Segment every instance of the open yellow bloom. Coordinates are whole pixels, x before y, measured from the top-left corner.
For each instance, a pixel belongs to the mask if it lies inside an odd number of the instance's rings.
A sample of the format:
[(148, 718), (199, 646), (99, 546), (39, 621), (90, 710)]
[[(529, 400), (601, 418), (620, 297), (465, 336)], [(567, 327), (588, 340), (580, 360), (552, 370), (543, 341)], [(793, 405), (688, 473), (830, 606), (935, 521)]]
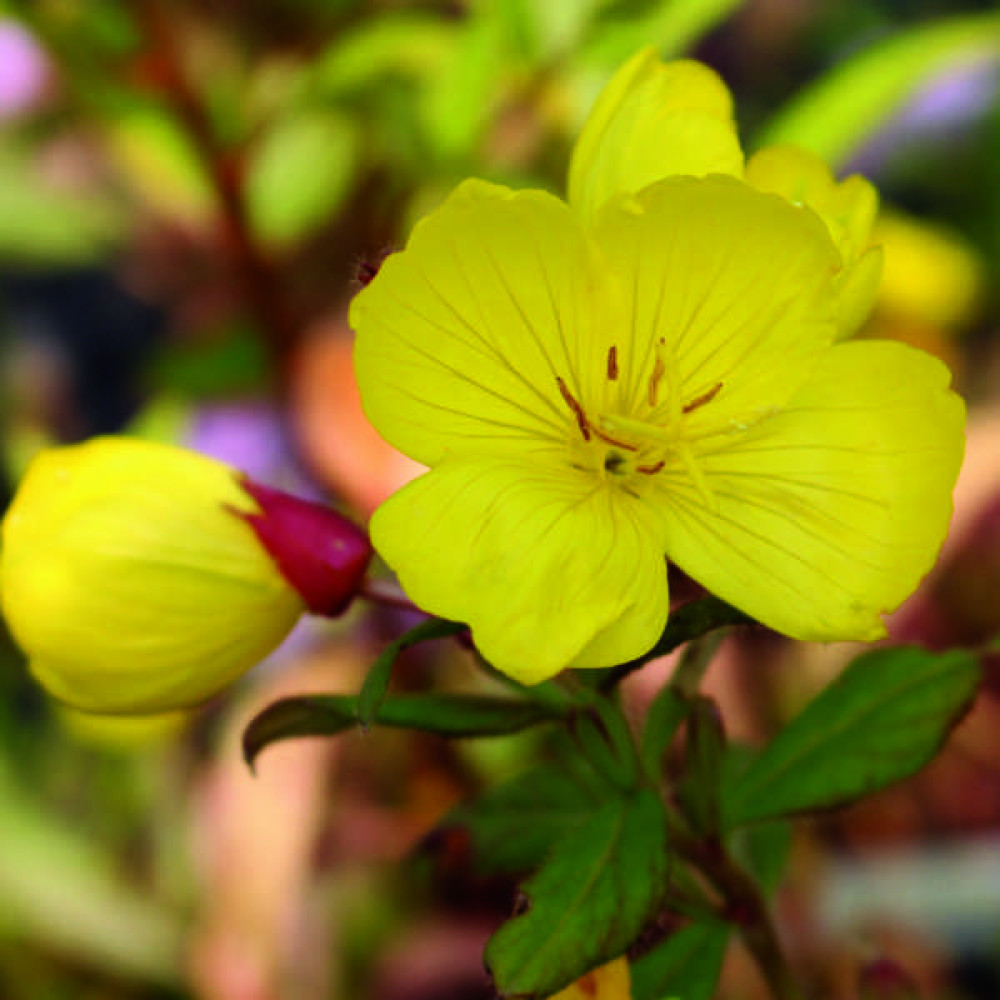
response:
[(900, 604), (930, 567), (946, 531), (963, 444), (963, 405), (948, 389), (948, 371), (934, 359), (897, 344), (838, 342), (840, 252), (819, 215), (731, 176), (667, 177), (633, 192), (609, 196), (591, 213), (546, 194), (467, 181), (416, 227), (404, 252), (392, 256), (352, 306), (359, 385), (367, 414), (389, 443), (432, 469), (396, 493), (373, 515), (372, 540), (415, 602), (434, 613), (469, 623), (480, 650), (496, 667), (526, 682), (537, 682), (568, 666), (599, 667), (624, 662), (649, 650), (667, 622), (666, 555), (711, 591), (779, 631), (804, 639), (873, 639), (885, 634), (880, 615)]
[[(165, 715), (208, 699), (272, 651), (316, 597), (317, 610), (340, 611), (364, 572), (370, 550), (363, 534), (334, 513), (243, 481), (235, 469), (184, 449), (123, 438), (102, 438), (80, 445), (50, 449), (34, 459), (3, 522), (0, 591), (4, 615), (15, 638), (28, 655), (32, 672), (55, 698), (76, 709), (102, 716), (121, 714)], [(308, 547), (313, 557), (303, 559), (299, 547)]]

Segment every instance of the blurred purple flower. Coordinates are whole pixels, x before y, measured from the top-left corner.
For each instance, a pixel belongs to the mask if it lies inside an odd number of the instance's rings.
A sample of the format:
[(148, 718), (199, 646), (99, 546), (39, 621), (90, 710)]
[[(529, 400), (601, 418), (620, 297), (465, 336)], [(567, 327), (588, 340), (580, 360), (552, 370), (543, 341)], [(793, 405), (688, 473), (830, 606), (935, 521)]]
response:
[(48, 79), (49, 67), (45, 56), (33, 35), (18, 21), (0, 18), (0, 118), (12, 117), (29, 108), (40, 96)]
[(196, 408), (185, 444), (192, 449), (236, 467), (258, 482), (293, 493), (306, 499), (321, 500), (323, 495), (316, 485), (308, 479), (296, 462), (287, 431), (276, 409), (265, 403), (250, 401), (204, 404)]

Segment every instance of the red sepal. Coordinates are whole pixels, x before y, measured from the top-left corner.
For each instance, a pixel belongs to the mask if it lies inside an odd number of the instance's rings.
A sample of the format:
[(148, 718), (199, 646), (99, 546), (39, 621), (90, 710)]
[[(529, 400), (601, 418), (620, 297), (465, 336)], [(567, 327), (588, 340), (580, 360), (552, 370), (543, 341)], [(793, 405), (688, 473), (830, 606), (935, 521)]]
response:
[(360, 587), (373, 552), (369, 537), (358, 526), (330, 508), (260, 484), (241, 477), (241, 487), (259, 504), (260, 514), (239, 513), (249, 523), (286, 580), (296, 589), (312, 613), (332, 617), (344, 612)]

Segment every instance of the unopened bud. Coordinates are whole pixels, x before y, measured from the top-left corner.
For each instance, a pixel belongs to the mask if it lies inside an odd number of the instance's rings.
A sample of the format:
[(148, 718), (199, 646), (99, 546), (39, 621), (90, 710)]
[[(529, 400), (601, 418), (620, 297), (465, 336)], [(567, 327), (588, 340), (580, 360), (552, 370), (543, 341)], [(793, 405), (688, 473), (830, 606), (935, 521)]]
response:
[(31, 464), (3, 523), (0, 588), (4, 615), (36, 678), (61, 702), (94, 715), (159, 715), (192, 706), (216, 694), (277, 647), (307, 607), (332, 614), (346, 606), (360, 583), (371, 550), (362, 532), (334, 512), (263, 487), (242, 483), (235, 469), (182, 448), (112, 437), (42, 452)]

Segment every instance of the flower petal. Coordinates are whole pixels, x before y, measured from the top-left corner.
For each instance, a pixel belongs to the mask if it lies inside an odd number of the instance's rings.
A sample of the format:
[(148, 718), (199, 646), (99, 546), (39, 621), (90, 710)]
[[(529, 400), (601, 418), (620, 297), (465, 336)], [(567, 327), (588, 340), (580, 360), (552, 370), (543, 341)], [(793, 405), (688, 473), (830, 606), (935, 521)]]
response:
[(947, 389), (949, 371), (934, 358), (899, 344), (873, 341), (838, 344), (784, 410), (733, 441), (698, 458), (718, 506), (711, 512), (690, 493), (661, 491), (668, 534), (667, 555), (711, 591), (774, 629), (796, 638), (812, 640), (876, 639), (886, 634), (880, 616), (901, 604), (931, 567), (946, 533), (951, 510), (951, 493), (962, 458), (964, 407), (959, 397)]
[(657, 343), (661, 338), (677, 372), (680, 399), (689, 402), (721, 385), (714, 400), (686, 418), (693, 434), (731, 422), (751, 423), (788, 400), (834, 337), (837, 303), (831, 277), (839, 266), (838, 255), (820, 221), (772, 195), (763, 194), (732, 178), (714, 177), (702, 179), (676, 178), (661, 182), (635, 197), (609, 204), (596, 220), (594, 235), (621, 283), (621, 314), (629, 325), (622, 324), (617, 357), (625, 375), (619, 382), (626, 409), (636, 412), (647, 395)]
[(813, 153), (791, 146), (778, 145), (765, 148), (751, 157), (746, 166), (746, 181), (756, 188), (778, 194), (794, 204), (812, 209), (822, 219), (841, 255), (844, 270), (840, 276), (841, 314), (838, 324), (840, 337), (845, 338), (856, 332), (867, 317), (874, 303), (881, 274), (881, 253), (871, 247), (872, 231), (878, 210), (878, 196), (874, 187), (860, 175), (853, 175), (838, 183), (827, 164)]
[(743, 158), (732, 115), (732, 100), (724, 83), (711, 69), (695, 61), (683, 60), (663, 64), (654, 49), (646, 48), (623, 65), (603, 90), (575, 145), (569, 170), (568, 195), (570, 204), (588, 218), (615, 195), (633, 193), (670, 175), (742, 174)]
[(879, 295), (882, 282), (884, 255), (882, 246), (872, 246), (853, 263), (840, 272), (835, 282), (840, 302), (838, 322), (838, 339), (847, 339), (857, 332), (868, 318)]
[(592, 371), (594, 379), (603, 373), (604, 358), (591, 357), (600, 323), (594, 290), (599, 281), (590, 247), (579, 221), (563, 202), (540, 191), (516, 192), (480, 181), (467, 181), (416, 227), (405, 251), (389, 257), (372, 283), (353, 300), (350, 323), (358, 333), (354, 358), (365, 413), (384, 438), (413, 459), (432, 466), (448, 455), (525, 453), (563, 443), (576, 432), (573, 414), (558, 390), (557, 376), (580, 398), (576, 373)]
[(536, 683), (569, 666), (598, 667), (622, 662), (646, 652), (660, 635), (668, 614), (666, 573), (662, 553), (662, 531), (655, 513), (638, 501), (577, 470), (512, 460), (449, 460), (406, 486), (377, 510), (370, 526), (375, 547), (399, 576), (403, 588), (419, 606), (435, 614), (470, 623), (477, 647), (495, 667), (526, 683)]

